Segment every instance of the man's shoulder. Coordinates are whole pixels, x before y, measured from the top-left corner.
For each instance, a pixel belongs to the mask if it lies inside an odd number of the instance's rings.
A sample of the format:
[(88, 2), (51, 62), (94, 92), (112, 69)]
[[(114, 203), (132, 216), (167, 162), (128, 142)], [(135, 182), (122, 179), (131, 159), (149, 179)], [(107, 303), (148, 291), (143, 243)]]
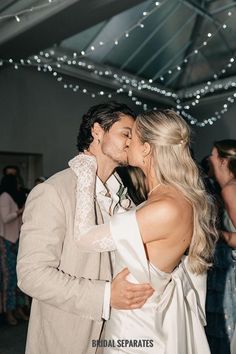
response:
[(68, 168), (59, 172), (58, 172), (50, 177), (44, 182), (35, 186), (31, 192), (35, 193), (39, 193), (43, 191), (49, 193), (53, 192), (53, 191), (60, 194), (61, 195), (71, 193), (71, 191), (74, 191), (76, 184), (76, 177), (72, 170)]
[(76, 180), (76, 177), (73, 171), (69, 168), (68, 168), (66, 169), (65, 169), (56, 173), (47, 179), (44, 183), (50, 184), (53, 185), (57, 185), (61, 183), (64, 184), (64, 183), (68, 183), (69, 181)]
[(62, 193), (64, 192), (67, 194), (71, 192), (69, 191), (74, 191), (76, 184), (77, 179), (76, 176), (73, 171), (69, 168), (66, 169), (59, 172), (58, 172), (45, 181), (44, 183), (54, 188), (58, 193)]

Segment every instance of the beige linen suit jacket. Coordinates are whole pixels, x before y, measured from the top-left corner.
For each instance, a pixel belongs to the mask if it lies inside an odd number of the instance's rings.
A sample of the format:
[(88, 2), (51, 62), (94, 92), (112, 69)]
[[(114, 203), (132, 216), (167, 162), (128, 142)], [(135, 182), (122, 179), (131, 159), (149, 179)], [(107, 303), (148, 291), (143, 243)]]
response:
[[(105, 282), (111, 279), (111, 262), (109, 253), (81, 253), (75, 243), (73, 233), (77, 177), (71, 169), (67, 169), (53, 176), (45, 182), (35, 187), (28, 197), (23, 218), (23, 225), (21, 230), (17, 269), (19, 287), (27, 294), (33, 298), (26, 348), (26, 354), (88, 354), (97, 352), (91, 343), (93, 339), (99, 339), (103, 324), (102, 316)], [(98, 206), (96, 206), (98, 223), (102, 222), (102, 217)]]

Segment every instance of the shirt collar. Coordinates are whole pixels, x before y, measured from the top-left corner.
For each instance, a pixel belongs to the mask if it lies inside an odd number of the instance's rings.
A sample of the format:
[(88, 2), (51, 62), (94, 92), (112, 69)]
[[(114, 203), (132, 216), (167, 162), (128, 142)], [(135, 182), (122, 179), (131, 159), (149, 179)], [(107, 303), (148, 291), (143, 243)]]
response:
[(113, 173), (115, 174), (112, 174), (104, 185), (100, 178), (97, 175), (96, 180), (96, 194), (101, 194), (105, 196), (107, 193), (108, 190), (111, 194), (112, 195), (117, 194), (122, 184), (120, 178), (117, 173)]

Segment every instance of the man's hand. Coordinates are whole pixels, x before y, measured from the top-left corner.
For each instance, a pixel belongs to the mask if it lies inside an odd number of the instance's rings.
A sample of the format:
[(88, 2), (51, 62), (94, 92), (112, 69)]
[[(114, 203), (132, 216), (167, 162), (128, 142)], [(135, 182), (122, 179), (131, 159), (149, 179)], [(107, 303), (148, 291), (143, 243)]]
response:
[(130, 271), (126, 268), (120, 272), (114, 279), (112, 283), (111, 292), (111, 307), (124, 310), (129, 309), (137, 309), (142, 307), (149, 297), (153, 294), (154, 290), (149, 284), (134, 284), (127, 281), (126, 278)]

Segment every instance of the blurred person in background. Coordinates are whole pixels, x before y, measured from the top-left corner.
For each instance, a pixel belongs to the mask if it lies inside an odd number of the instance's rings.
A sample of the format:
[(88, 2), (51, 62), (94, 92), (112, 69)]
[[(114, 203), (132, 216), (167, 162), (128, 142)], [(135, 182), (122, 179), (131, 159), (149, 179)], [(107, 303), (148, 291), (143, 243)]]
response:
[(22, 206), (24, 205), (27, 197), (29, 193), (29, 189), (25, 187), (25, 184), (23, 178), (21, 174), (20, 169), (17, 165), (8, 165), (3, 168), (3, 176), (9, 175), (13, 175), (16, 176), (17, 180), (18, 190), (19, 197), (18, 198), (21, 205)]
[(34, 183), (35, 186), (41, 183), (45, 182), (45, 181), (47, 178), (43, 176), (40, 176), (36, 178), (35, 181), (35, 185)]
[(211, 349), (213, 354), (230, 354), (230, 342), (231, 344), (231, 353), (236, 353), (236, 348), (233, 349), (233, 344), (232, 340), (235, 329), (236, 317), (236, 274), (235, 270), (236, 262), (236, 173), (236, 140), (222, 140), (214, 143), (209, 160), (210, 166), (212, 167), (214, 176), (220, 187), (221, 192), (222, 204), (221, 226), (220, 226), (222, 238), (219, 242), (216, 250), (214, 266), (211, 272), (209, 272), (209, 289), (207, 307), (208, 311), (208, 324), (207, 331)]
[(16, 261), (18, 249), (18, 242), (21, 224), (22, 222), (21, 218), (24, 207), (22, 204), (22, 195), (19, 191), (17, 177), (12, 174), (3, 176), (0, 187), (0, 294), (1, 298), (0, 303), (0, 313), (5, 313), (5, 318), (8, 324), (13, 325), (17, 325), (17, 318), (27, 320), (28, 318), (23, 309), (28, 303), (28, 297), (21, 292), (17, 286), (16, 265)]

